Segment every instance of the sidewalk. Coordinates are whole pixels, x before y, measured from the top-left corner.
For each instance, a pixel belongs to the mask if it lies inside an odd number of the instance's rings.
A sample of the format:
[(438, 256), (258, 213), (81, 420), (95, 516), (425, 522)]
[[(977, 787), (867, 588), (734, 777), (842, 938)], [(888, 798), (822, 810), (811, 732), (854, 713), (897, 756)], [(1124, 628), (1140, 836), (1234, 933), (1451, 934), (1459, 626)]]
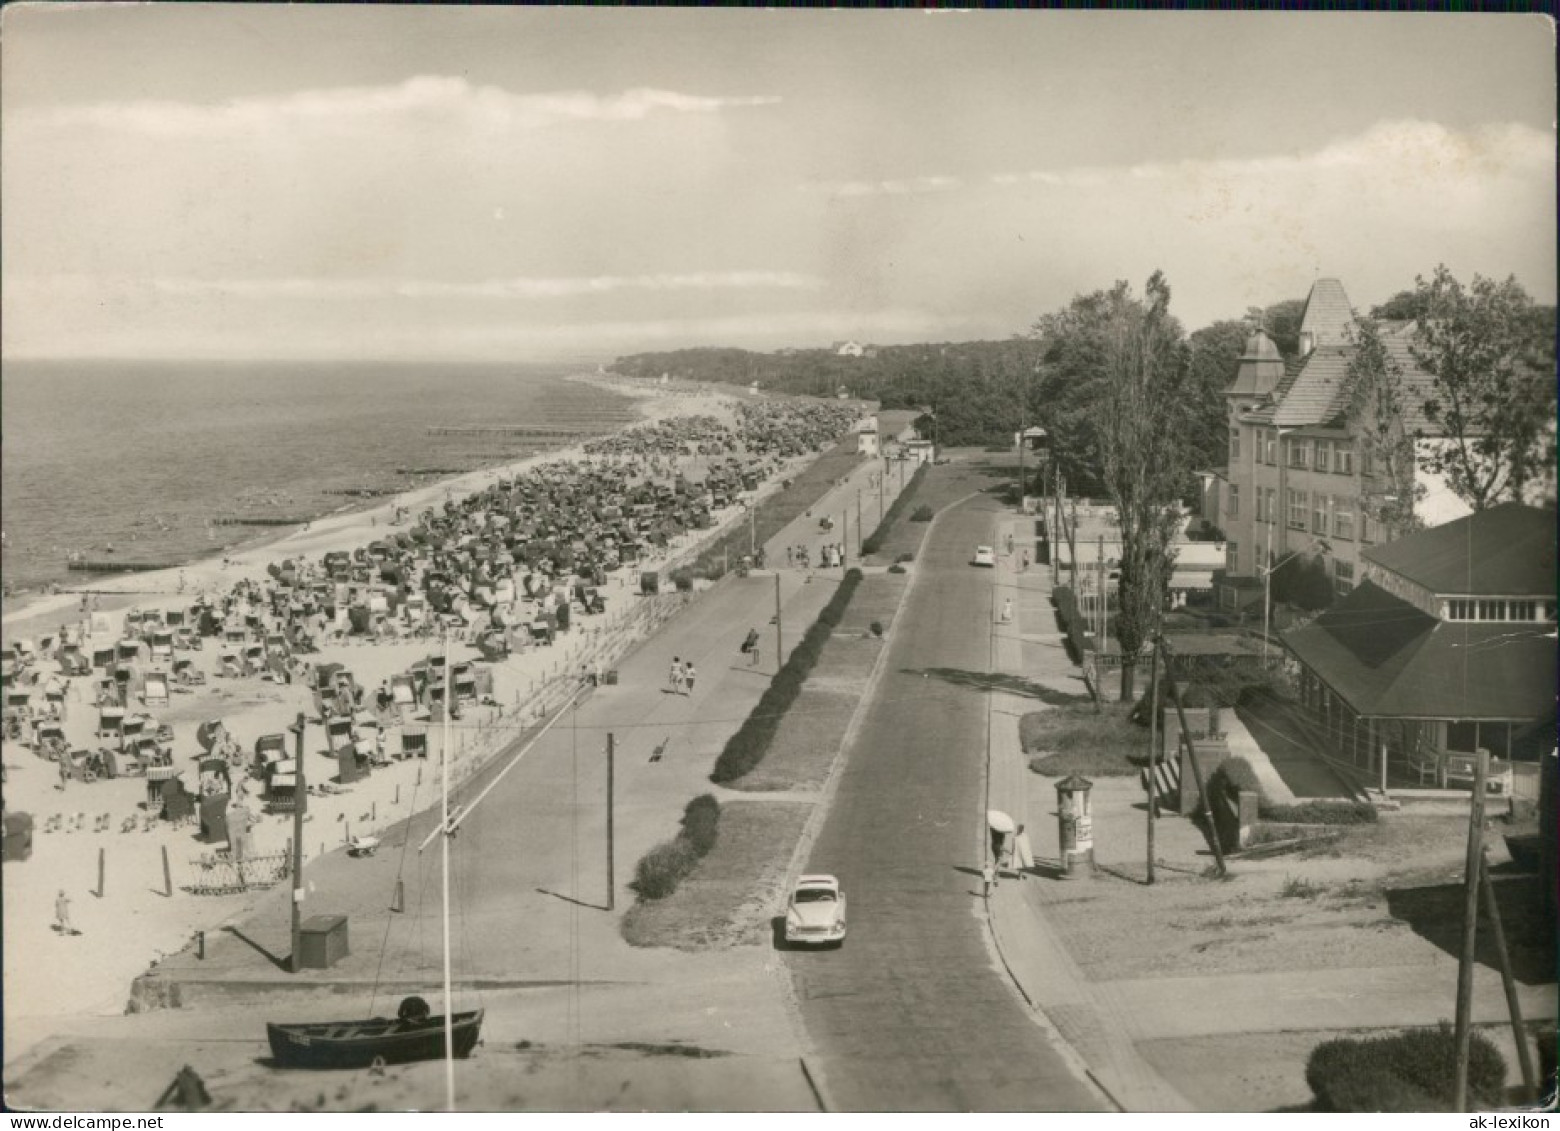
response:
[[(1079, 880), (1059, 899), (1056, 889), (1067, 881), (1032, 875), (1022, 881), (1004, 877), (989, 901), (988, 915), (996, 948), (1023, 995), (1082, 1059), (1091, 1075), (1121, 1107), (1135, 1111), (1193, 1110), (1191, 1103), (1141, 1053), (1139, 1042), (1299, 1031), (1327, 1032), (1431, 1026), (1452, 1017), (1458, 965), (1449, 957), (1420, 965), (1370, 966), (1089, 980), (1067, 950), (1049, 917), (1087, 914), (1088, 886), (1109, 880)], [(1049, 605), (1050, 570), (1035, 565), (1022, 574), (1006, 559), (998, 567), (991, 668), (1054, 691), (1078, 694), (1083, 686), (1067, 657)], [(1025, 713), (1045, 708), (1034, 698), (996, 691), (991, 700), (988, 807), (1006, 812), (1026, 828), (1042, 870), (1058, 852), (1055, 805), (1049, 782), (1028, 771), (1019, 744), (1018, 719)], [(1102, 778), (1093, 790), (1095, 855), (1100, 870), (1141, 873), (1146, 846), (1143, 815), (1132, 800), (1141, 788), (1134, 778)], [(1191, 823), (1165, 813), (1157, 828), (1156, 859), (1168, 869), (1201, 868), (1207, 861), (1202, 836)], [(1233, 712), (1226, 714), (1233, 752), (1246, 757), (1279, 800), (1294, 797), (1275, 767)], [(1502, 1024), (1508, 1015), (1499, 977), (1481, 969), (1474, 980), (1473, 1021)], [(1531, 1022), (1553, 1019), (1557, 1014), (1556, 986), (1518, 984), (1523, 1016)], [(1010, 595), (1015, 601), (1015, 623), (1003, 626), (996, 612)]]
[[(1050, 926), (1037, 897), (1040, 884), (1063, 882), (1031, 875), (1021, 880), (1009, 878), (999, 883), (988, 904), (989, 920), (998, 952), (1024, 997), (1084, 1062), (1089, 1075), (1124, 1111), (1191, 1111), (1195, 1109), (1139, 1053), (1119, 1002), (1085, 977)], [(1056, 629), (1049, 602), (1050, 568), (1036, 564), (1021, 572), (1013, 555), (999, 560), (993, 615), (992, 670), (1014, 674), (1053, 691), (1074, 695), (1084, 690), (1062, 645), (1062, 633)], [(1050, 834), (1041, 824), (1055, 819), (1030, 797), (1030, 774), (1019, 741), (1019, 717), (1043, 706), (1038, 700), (998, 690), (991, 695), (988, 807), (1006, 812), (1027, 829), (1033, 842), (1049, 843)], [(1000, 625), (997, 611), (1006, 597), (1014, 597), (1014, 624)], [(996, 541), (1004, 544), (1007, 530), (998, 528)]]

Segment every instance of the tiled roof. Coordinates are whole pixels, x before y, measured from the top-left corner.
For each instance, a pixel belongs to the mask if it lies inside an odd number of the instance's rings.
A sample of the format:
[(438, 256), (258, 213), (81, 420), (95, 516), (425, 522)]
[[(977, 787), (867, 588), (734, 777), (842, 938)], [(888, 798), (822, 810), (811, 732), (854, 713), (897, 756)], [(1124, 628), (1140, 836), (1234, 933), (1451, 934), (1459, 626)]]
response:
[(1364, 559), (1412, 581), (1437, 594), (1554, 597), (1556, 590), (1556, 512), (1512, 502), (1473, 513), (1467, 517), (1366, 550)]
[[(1353, 347), (1346, 344), (1319, 347), (1301, 362), (1298, 374), (1282, 383), (1275, 394), (1278, 400), (1273, 422), (1280, 427), (1328, 423), (1342, 416), (1348, 407), (1349, 394), (1348, 373)], [(1428, 436), (1438, 435), (1441, 430), (1424, 415), (1423, 403), (1430, 391), (1432, 378), (1419, 367), (1409, 350), (1414, 326), (1411, 322), (1381, 323), (1383, 343), (1400, 368), (1403, 376), (1402, 400), (1405, 427)]]
[(1557, 653), (1547, 624), (1441, 622), (1367, 581), (1307, 626), (1283, 634), (1288, 649), (1360, 715), (1385, 718), (1525, 720), (1553, 717)]
[(1314, 282), (1302, 316), (1301, 335), (1310, 333), (1316, 347), (1345, 344), (1353, 318), (1353, 310), (1340, 281), (1333, 278), (1323, 278)]

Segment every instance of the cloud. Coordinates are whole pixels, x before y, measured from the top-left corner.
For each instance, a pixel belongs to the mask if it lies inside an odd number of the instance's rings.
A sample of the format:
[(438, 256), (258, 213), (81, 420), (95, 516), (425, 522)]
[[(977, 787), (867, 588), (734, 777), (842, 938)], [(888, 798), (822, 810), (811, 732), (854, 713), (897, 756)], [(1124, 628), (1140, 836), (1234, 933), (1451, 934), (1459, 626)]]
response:
[(425, 117), (485, 130), (538, 129), (570, 122), (629, 122), (643, 120), (657, 113), (708, 114), (728, 109), (774, 105), (781, 99), (770, 96), (706, 96), (639, 87), (609, 96), (586, 91), (560, 91), (520, 94), (492, 85), (475, 86), (460, 77), (423, 75), (392, 86), (308, 90), (280, 95), (238, 98), (211, 104), (162, 100), (104, 102), (17, 112), (20, 119), (56, 129), (78, 127), (168, 137), (242, 134), (313, 127), (333, 129), (374, 120)]
[(522, 277), (463, 282), (421, 279), (365, 278), (299, 278), (217, 279), (186, 277), (163, 277), (145, 280), (69, 275), (37, 276), (7, 273), (5, 287), (59, 294), (141, 289), (176, 297), (300, 298), (309, 300), (415, 298), (501, 299), (568, 298), (630, 291), (657, 292), (737, 290), (820, 290), (826, 283), (818, 276), (783, 271), (751, 270), (739, 271), (552, 278)]
[(930, 175), (903, 179), (891, 179), (876, 181), (814, 182), (802, 186), (809, 191), (819, 191), (839, 197), (905, 196), (949, 191), (963, 187), (964, 181), (959, 178), (947, 175)]
[(1359, 135), (1341, 138), (1313, 151), (1239, 158), (1192, 159), (1121, 166), (1080, 166), (1057, 169), (1003, 171), (968, 180), (942, 174), (873, 181), (807, 182), (803, 189), (843, 198), (936, 193), (966, 188), (1036, 186), (1087, 190), (1133, 182), (1183, 186), (1222, 182), (1231, 183), (1352, 173), (1362, 175), (1389, 172), (1394, 178), (1479, 179), (1552, 170), (1554, 158), (1554, 135), (1515, 123), (1492, 124), (1461, 132), (1430, 121), (1382, 121)]

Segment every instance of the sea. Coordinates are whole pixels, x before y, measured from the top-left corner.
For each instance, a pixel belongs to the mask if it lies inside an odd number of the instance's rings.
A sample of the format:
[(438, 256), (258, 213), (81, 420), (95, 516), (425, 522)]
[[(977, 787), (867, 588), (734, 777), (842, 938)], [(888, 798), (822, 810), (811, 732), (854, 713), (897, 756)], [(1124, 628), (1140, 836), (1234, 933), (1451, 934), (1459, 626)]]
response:
[(559, 444), (539, 438), (432, 434), (432, 426), (508, 425), (618, 428), (639, 418), (632, 399), (568, 377), (595, 371), (596, 362), (561, 364), (119, 362), (13, 361), (0, 366), (0, 525), (5, 533), (0, 575), (11, 594), (37, 593), (51, 584), (81, 587), (100, 575), (66, 570), (69, 558), (181, 564), (284, 530), (217, 523), (222, 518), (307, 518), (386, 503), (388, 497), (356, 497), (343, 492), (408, 490), (456, 473), (513, 462)]

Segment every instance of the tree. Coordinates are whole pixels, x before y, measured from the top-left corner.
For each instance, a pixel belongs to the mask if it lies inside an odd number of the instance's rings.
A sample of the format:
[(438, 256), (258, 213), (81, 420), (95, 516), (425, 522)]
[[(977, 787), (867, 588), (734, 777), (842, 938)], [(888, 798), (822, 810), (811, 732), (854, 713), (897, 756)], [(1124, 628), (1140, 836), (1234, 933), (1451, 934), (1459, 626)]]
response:
[(1193, 409), (1192, 434), (1192, 463), (1195, 468), (1223, 467), (1228, 461), (1228, 418), (1224, 393), (1235, 376), (1247, 339), (1252, 335), (1252, 326), (1243, 320), (1221, 320), (1191, 333), (1188, 343), (1188, 383)]
[(1554, 328), (1552, 313), (1546, 318), (1513, 277), (1500, 282), (1476, 275), (1467, 289), (1441, 264), (1431, 279), (1417, 278), (1415, 293), (1421, 305), (1408, 346), (1415, 362), (1431, 379), (1423, 407), (1426, 419), (1436, 426), (1446, 441), (1430, 450), (1425, 460), (1426, 469), (1445, 476), (1450, 487), (1476, 511), (1507, 499), (1520, 499), (1526, 487), (1554, 465), (1553, 427), (1556, 411)]
[(1384, 303), (1372, 308), (1369, 316), (1380, 321), (1414, 321), (1425, 312), (1425, 297), (1421, 292), (1414, 290), (1399, 291)]
[(1412, 532), (1421, 525), (1415, 509), (1426, 489), (1418, 482), (1414, 432), (1408, 425), (1409, 396), (1401, 365), (1393, 355), (1376, 320), (1356, 315), (1348, 334), (1353, 347), (1346, 375), (1349, 389), (1348, 417), (1357, 423), (1360, 440), (1361, 473), (1365, 490), (1360, 502), (1363, 514), (1388, 528), (1388, 538)]
[(1187, 354), (1180, 326), (1169, 313), (1170, 287), (1158, 270), (1147, 281), (1144, 301), (1133, 299), (1125, 284), (1118, 284), (1103, 345), (1094, 417), (1107, 491), (1115, 504), (1122, 538), (1116, 626), (1122, 654), (1121, 699), (1133, 700), (1136, 662), (1142, 648), (1157, 631), (1174, 561), (1172, 546), (1179, 524), (1179, 500), (1188, 484), (1192, 411), (1189, 402)]
[(1299, 352), (1299, 335), (1306, 305), (1306, 299), (1291, 299), (1272, 304), (1261, 311), (1261, 324), (1277, 346), (1282, 356), (1287, 359), (1295, 358)]

